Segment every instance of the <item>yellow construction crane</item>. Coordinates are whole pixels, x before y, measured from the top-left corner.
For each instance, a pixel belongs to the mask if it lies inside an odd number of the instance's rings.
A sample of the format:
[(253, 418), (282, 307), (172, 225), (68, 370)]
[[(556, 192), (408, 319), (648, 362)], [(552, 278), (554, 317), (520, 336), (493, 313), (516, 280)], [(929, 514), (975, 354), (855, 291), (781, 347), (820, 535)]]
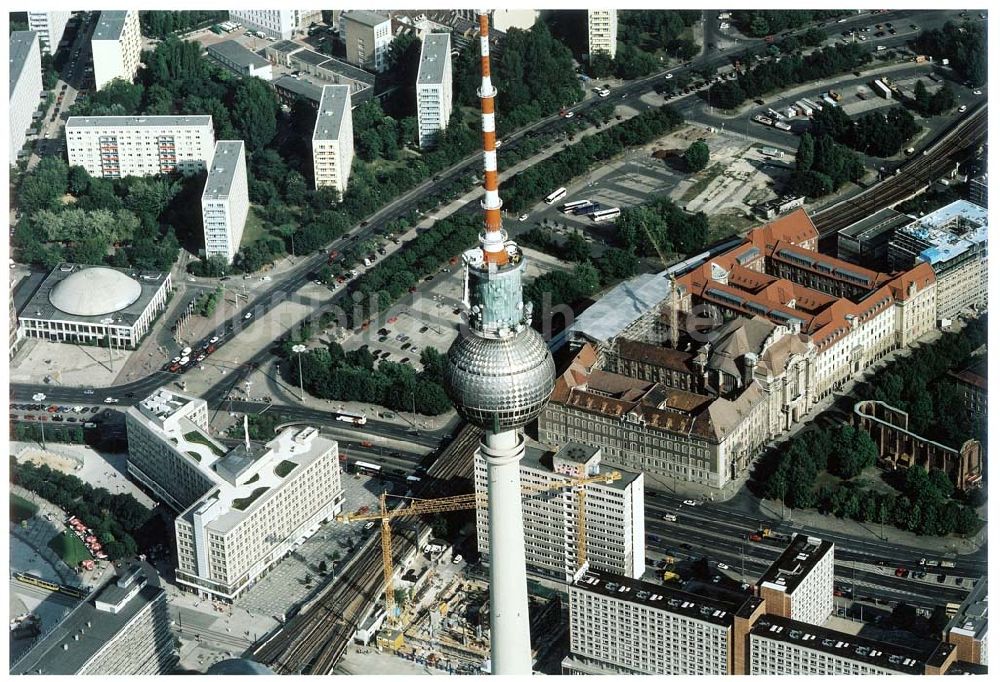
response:
[[(674, 274), (670, 274), (669, 278), (671, 283), (669, 308), (670, 316), (669, 326), (671, 347), (677, 349), (679, 338), (679, 328), (676, 278)], [(654, 237), (648, 225), (643, 221), (643, 228), (658, 257), (665, 269), (669, 269), (670, 265), (668, 260), (664, 254), (661, 247)]]
[[(465, 510), (486, 506), (486, 496), (473, 493), (441, 498), (427, 499), (403, 498), (410, 500), (410, 504), (393, 509), (386, 508), (387, 493), (383, 492), (379, 499), (379, 512), (340, 514), (335, 519), (342, 522), (377, 520), (381, 521), (381, 544), (385, 590), (386, 614), (391, 625), (396, 625), (398, 621), (395, 611), (395, 604), (390, 521), (399, 518)], [(621, 479), (620, 471), (611, 471), (606, 473), (560, 481), (554, 481), (547, 484), (522, 487), (522, 492), (530, 496), (552, 490), (573, 487), (577, 488), (577, 549), (578, 569), (586, 560), (586, 522), (585, 507), (586, 485), (598, 482), (607, 483)]]

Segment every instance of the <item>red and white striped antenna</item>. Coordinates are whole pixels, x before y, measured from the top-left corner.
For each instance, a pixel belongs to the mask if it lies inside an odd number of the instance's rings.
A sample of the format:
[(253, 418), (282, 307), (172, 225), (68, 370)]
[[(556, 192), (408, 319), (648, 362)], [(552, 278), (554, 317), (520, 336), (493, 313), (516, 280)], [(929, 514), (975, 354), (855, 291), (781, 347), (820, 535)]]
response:
[(480, 237), (480, 243), (485, 263), (500, 266), (507, 264), (508, 255), (504, 247), (506, 235), (502, 227), (501, 218), (502, 202), (499, 197), (496, 146), (494, 97), (497, 89), (491, 84), (489, 49), (489, 21), (488, 10), (478, 10), (480, 33), (481, 61), (482, 81), (478, 92), (481, 102), (483, 141), (484, 177), (483, 184), (485, 195), (481, 203), (484, 213), (484, 230)]

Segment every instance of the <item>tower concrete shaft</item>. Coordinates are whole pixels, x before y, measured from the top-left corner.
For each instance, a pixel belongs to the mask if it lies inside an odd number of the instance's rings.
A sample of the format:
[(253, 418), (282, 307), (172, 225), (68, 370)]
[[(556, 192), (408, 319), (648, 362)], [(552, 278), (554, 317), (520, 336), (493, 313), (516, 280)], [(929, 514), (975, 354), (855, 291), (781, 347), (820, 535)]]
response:
[(466, 267), (466, 292), (469, 309), (468, 325), (449, 349), (446, 386), (459, 414), (485, 431), (480, 449), (487, 465), (488, 489), (488, 521), (491, 551), (490, 584), (491, 642), (492, 671), (496, 674), (531, 674), (531, 655), (519, 462), (525, 450), (520, 430), (540, 412), (554, 387), (555, 367), (545, 341), (531, 326), (531, 304), (523, 302), (522, 276), (526, 265), (521, 249), (512, 241), (508, 241), (502, 226), (498, 186), (494, 112), (495, 89), (491, 83), (489, 65), (489, 24), (486, 10), (479, 13), (482, 66), (481, 98), (484, 151), (484, 228), (480, 235), (480, 247), (467, 250), (463, 256)]
[(498, 547), (501, 551), (491, 552), (490, 571), (490, 613), (492, 674), (501, 675), (513, 674), (530, 675), (532, 671), (525, 554), (521, 499), (520, 461), (524, 453), (524, 440), (516, 431), (511, 430), (495, 434), (485, 434), (480, 450), (487, 464), (489, 534), (490, 547)]

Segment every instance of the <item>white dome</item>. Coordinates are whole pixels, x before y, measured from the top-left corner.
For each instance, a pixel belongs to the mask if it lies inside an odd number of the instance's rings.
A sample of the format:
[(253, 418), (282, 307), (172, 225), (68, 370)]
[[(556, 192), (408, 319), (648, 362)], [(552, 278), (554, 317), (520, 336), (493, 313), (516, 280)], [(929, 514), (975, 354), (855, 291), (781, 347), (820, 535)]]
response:
[(54, 286), (49, 295), (50, 302), (59, 310), (68, 314), (87, 317), (105, 315), (122, 310), (138, 300), (142, 291), (141, 285), (134, 279), (114, 269), (103, 267), (92, 267), (74, 273)]

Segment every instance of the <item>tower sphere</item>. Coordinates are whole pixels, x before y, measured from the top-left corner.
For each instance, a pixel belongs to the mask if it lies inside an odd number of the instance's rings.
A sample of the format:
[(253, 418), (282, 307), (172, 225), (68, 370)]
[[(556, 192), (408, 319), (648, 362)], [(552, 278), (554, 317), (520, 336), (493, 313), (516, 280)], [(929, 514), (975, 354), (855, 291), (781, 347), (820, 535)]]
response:
[(459, 413), (468, 421), (488, 431), (499, 432), (522, 427), (536, 417), (546, 403), (554, 385), (555, 369), (551, 355), (542, 337), (534, 329), (529, 328), (505, 338), (485, 338), (474, 333), (459, 337), (449, 350), (446, 374), (446, 388)]

